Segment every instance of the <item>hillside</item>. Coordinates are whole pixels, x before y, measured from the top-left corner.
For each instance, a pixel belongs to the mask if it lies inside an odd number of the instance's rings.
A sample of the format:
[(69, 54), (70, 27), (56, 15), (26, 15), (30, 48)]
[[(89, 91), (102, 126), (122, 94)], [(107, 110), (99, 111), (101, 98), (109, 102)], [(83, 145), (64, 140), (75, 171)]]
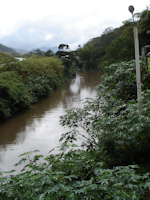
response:
[(9, 54), (14, 55), (18, 55), (18, 53), (12, 48), (6, 46), (2, 44), (0, 44), (0, 52), (8, 53)]
[(22, 55), (26, 54), (30, 51), (22, 49), (18, 49), (14, 48), (14, 50), (18, 53)]
[(150, 44), (150, 37), (149, 33), (150, 27), (150, 9), (148, 8), (141, 13), (137, 13), (137, 21), (135, 22), (131, 21), (133, 20), (128, 20), (124, 21), (122, 26), (119, 27), (114, 29), (110, 27), (106, 28), (102, 34), (101, 36), (92, 39), (83, 46), (83, 48), (79, 48), (78, 51), (79, 56), (81, 61), (85, 68), (89, 69), (90, 68), (99, 68), (102, 72), (104, 68), (104, 67), (113, 63), (124, 61), (126, 61), (134, 59), (134, 43), (133, 28), (136, 24), (138, 28), (139, 37), (140, 51), (141, 54), (143, 47)]
[(49, 49), (54, 53), (55, 53), (59, 50), (57, 46), (49, 47), (43, 47), (45, 46), (39, 48), (40, 50), (45, 52), (49, 50)]

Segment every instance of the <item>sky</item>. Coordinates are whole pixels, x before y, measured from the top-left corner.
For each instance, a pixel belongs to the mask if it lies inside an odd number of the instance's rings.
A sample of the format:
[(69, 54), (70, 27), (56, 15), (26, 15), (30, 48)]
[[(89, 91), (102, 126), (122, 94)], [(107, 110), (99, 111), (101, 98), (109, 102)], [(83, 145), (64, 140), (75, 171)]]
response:
[(56, 46), (60, 44), (68, 44), (72, 50), (78, 49), (78, 45), (81, 45), (81, 47), (93, 38), (101, 36), (105, 29), (109, 27), (116, 28), (121, 26), (123, 21), (127, 20), (132, 18), (132, 14), (127, 10), (130, 5), (134, 5), (135, 11), (133, 12), (141, 12), (147, 8), (150, 4), (149, 0), (80, 0), (1, 0), (0, 21), (0, 43), (9, 47), (20, 49), (30, 50), (39, 48), (44, 47), (48, 47), (48, 48)]

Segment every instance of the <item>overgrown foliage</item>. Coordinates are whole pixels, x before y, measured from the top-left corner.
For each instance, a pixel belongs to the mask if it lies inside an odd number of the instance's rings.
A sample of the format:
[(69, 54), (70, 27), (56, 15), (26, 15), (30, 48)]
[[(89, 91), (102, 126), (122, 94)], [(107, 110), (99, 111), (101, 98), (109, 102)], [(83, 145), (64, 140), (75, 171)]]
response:
[[(130, 60), (134, 58), (134, 45), (133, 40), (134, 42), (133, 28), (135, 24), (134, 22), (130, 20), (125, 20), (127, 21), (124, 21), (122, 26), (119, 27), (114, 29), (111, 27), (106, 28), (102, 35), (96, 38), (91, 39), (90, 41), (86, 43), (83, 47), (78, 49), (78, 53), (80, 58), (80, 60), (85, 68), (97, 68), (102, 71), (104, 71), (106, 65), (109, 65), (113, 63), (117, 63), (122, 61), (126, 61)], [(140, 52), (142, 51), (142, 47), (143, 47), (150, 44), (150, 38), (148, 34), (148, 32), (150, 29), (150, 9), (148, 8), (142, 12), (137, 14), (137, 20), (136, 25), (138, 26), (139, 34)]]
[[(117, 65), (117, 64), (110, 65), (107, 69), (111, 75), (104, 75), (102, 83), (98, 86), (99, 90), (96, 99), (87, 99), (84, 109), (79, 109), (75, 108), (71, 110), (68, 110), (66, 115), (61, 118), (61, 125), (66, 126), (73, 129), (71, 131), (63, 135), (62, 136), (61, 141), (69, 142), (76, 141), (78, 136), (83, 137), (86, 141), (81, 144), (88, 149), (98, 150), (102, 147), (106, 158), (105, 163), (107, 163), (109, 167), (116, 165), (139, 164), (143, 165), (145, 164), (149, 164), (150, 160), (149, 150), (150, 148), (148, 144), (147, 144), (150, 139), (149, 132), (149, 126), (150, 120), (149, 115), (150, 109), (150, 105), (149, 96), (150, 98), (149, 89), (145, 94), (144, 92), (141, 98), (141, 110), (139, 110), (136, 100), (136, 78), (134, 73), (135, 71), (135, 65), (134, 61), (129, 62), (124, 62)], [(147, 71), (143, 70), (143, 74), (147, 74)], [(144, 88), (144, 84), (142, 89), (147, 89), (149, 88)], [(78, 130), (82, 129), (84, 132)]]
[(0, 73), (0, 120), (4, 120), (14, 116), (17, 113), (31, 106), (31, 104), (37, 102), (41, 98), (50, 95), (54, 89), (61, 85), (65, 81), (70, 77), (72, 77), (74, 72), (72, 68), (71, 72), (63, 66), (61, 61), (57, 58), (53, 57), (44, 57), (42, 58), (32, 57), (27, 59), (20, 62), (9, 63), (0, 67)]
[(15, 57), (11, 55), (6, 53), (0, 52), (0, 65), (12, 62), (16, 62), (17, 61)]
[[(89, 200), (93, 199), (134, 200), (143, 199), (150, 194), (150, 94), (150, 76), (144, 63), (141, 63), (142, 83), (142, 95), (139, 102), (137, 102), (136, 95), (136, 86), (135, 63), (134, 61), (118, 63), (105, 68), (106, 73), (103, 77), (101, 84), (99, 84), (97, 96), (93, 99), (87, 98), (82, 109), (76, 108), (67, 111), (65, 115), (60, 117), (60, 122), (62, 125), (70, 128), (69, 132), (62, 134), (60, 141), (60, 153), (55, 154), (51, 151), (49, 155), (44, 157), (35, 150), (36, 155), (32, 156), (33, 151), (21, 155), (23, 157), (17, 165), (19, 165), (25, 162), (25, 166), (19, 174), (15, 175), (2, 172), (0, 180), (0, 200), (7, 199), (15, 200), (27, 199), (60, 200), (67, 199), (76, 200), (85, 199)], [(1, 69), (0, 75), (2, 82), (0, 86), (3, 95), (0, 106), (5, 110), (5, 116), (10, 115), (12, 109), (4, 109), (8, 107), (8, 100), (14, 105), (24, 105), (24, 101), (28, 104), (35, 101), (42, 96), (47, 94), (62, 81), (64, 73), (72, 70), (72, 65), (70, 65), (70, 60), (65, 57), (63, 61), (66, 65), (65, 70), (60, 61), (53, 58), (49, 65), (49, 60), (31, 59), (12, 65), (8, 65)], [(115, 30), (107, 29), (100, 38), (94, 39), (78, 51), (86, 68), (98, 66), (104, 66), (107, 60), (108, 64), (116, 61), (131, 59), (133, 56), (133, 52), (130, 47), (131, 43), (133, 23), (128, 21), (121, 27)], [(140, 47), (150, 42), (145, 35), (148, 28), (149, 11), (148, 9), (142, 13), (139, 22)], [(120, 49), (120, 43), (127, 47)], [(119, 57), (117, 57), (117, 50), (119, 50)], [(115, 55), (110, 56), (114, 50)], [(16, 83), (11, 87), (12, 81)], [(63, 59), (63, 55), (57, 55)], [(9, 81), (6, 80), (8, 74)], [(76, 146), (81, 143), (81, 146)]]
[(15, 115), (17, 111), (18, 112), (27, 107), (31, 104), (32, 100), (29, 94), (27, 89), (24, 84), (21, 75), (20, 77), (16, 71), (6, 71), (2, 73), (0, 73), (0, 120), (7, 119)]
[[(133, 61), (112, 65), (107, 68), (107, 75), (104, 75), (101, 84), (99, 84), (97, 96), (93, 99), (88, 98), (85, 103), (82, 109), (75, 108), (67, 111), (66, 116), (61, 116), (60, 121), (62, 125), (70, 128), (70, 131), (62, 135), (60, 141), (59, 154), (54, 155), (52, 151), (45, 158), (36, 151), (34, 152), (38, 155), (33, 156), (31, 151), (20, 156), (24, 156), (17, 165), (21, 164), (25, 162), (25, 166), (20, 174), (14, 175), (9, 175), (1, 172), (0, 185), (0, 199), (14, 199), (18, 200), (23, 199), (46, 199), (50, 200), (55, 199), (77, 200), (84, 199), (110, 199), (141, 200), (150, 193), (150, 136), (149, 132), (150, 128), (150, 91), (147, 85), (143, 85), (143, 91), (140, 103), (136, 101), (135, 63)], [(142, 66), (142, 78), (148, 75), (144, 66)], [(78, 142), (78, 138), (80, 138), (82, 149), (77, 146)]]
[(65, 67), (66, 65), (66, 73), (71, 73), (72, 69), (79, 67), (80, 67), (79, 64), (79, 59), (77, 55), (77, 52), (75, 51), (66, 51), (70, 49), (69, 45), (64, 44), (60, 44), (58, 48), (60, 50), (56, 52), (56, 56), (61, 59), (62, 62)]
[(116, 63), (120, 62), (124, 60), (125, 61), (132, 60), (134, 57), (134, 39), (129, 37), (118, 37), (114, 40), (113, 40), (106, 50), (106, 54), (103, 58), (104, 62), (105, 60), (106, 65), (108, 65), (112, 63)]
[(149, 191), (150, 185), (149, 172), (143, 175), (139, 175), (135, 172), (138, 166), (115, 167), (112, 169), (105, 169), (102, 162), (95, 162), (95, 161), (90, 155), (90, 154), (81, 150), (71, 150), (67, 153), (62, 152), (62, 153), (54, 156), (52, 155), (47, 156), (40, 165), (38, 160), (44, 157), (41, 155), (36, 155), (34, 156), (30, 155), (34, 152), (29, 152), (22, 155), (23, 157), (19, 163), (27, 161), (26, 165), (23, 170), (21, 174), (9, 176), (1, 177), (0, 180), (1, 185), (0, 190), (0, 200), (6, 199), (19, 200), (23, 199), (30, 200), (40, 199), (55, 200), (72, 199), (70, 200), (88, 199), (86, 200), (97, 199), (119, 199), (136, 200), (141, 199), (144, 195), (145, 191)]

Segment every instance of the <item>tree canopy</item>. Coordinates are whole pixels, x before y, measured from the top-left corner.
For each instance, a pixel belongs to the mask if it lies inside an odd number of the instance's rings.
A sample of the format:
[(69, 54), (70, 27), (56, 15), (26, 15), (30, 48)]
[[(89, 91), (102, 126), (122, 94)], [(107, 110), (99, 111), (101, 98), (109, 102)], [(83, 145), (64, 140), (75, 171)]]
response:
[(70, 49), (69, 45), (65, 44), (60, 44), (58, 47), (59, 51), (61, 49), (68, 49), (66, 50)]
[[(133, 38), (134, 40), (133, 32), (133, 28), (135, 24), (136, 23), (131, 20), (127, 20), (123, 22), (123, 25), (118, 28), (113, 29), (112, 27), (109, 27), (105, 29), (101, 36), (92, 39), (88, 42), (81, 48), (78, 48), (78, 52), (80, 59), (85, 67), (86, 68), (98, 68), (103, 71), (104, 66), (105, 66), (114, 62), (122, 61), (126, 61), (131, 59), (134, 58), (134, 45)], [(137, 23), (139, 33), (140, 53), (141, 51), (143, 46), (150, 44), (150, 38), (148, 33), (150, 29), (150, 12), (149, 8), (148, 8), (141, 13), (137, 13), (136, 15)]]

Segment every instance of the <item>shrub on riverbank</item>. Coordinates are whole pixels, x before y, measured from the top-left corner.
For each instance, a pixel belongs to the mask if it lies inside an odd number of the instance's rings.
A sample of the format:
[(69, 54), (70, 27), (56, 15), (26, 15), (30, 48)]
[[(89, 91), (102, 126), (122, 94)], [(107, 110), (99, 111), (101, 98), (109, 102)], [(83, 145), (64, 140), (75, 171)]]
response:
[[(5, 65), (1, 66), (0, 71), (0, 120), (8, 119), (13, 116), (18, 112), (29, 107), (33, 103), (37, 102), (41, 98), (50, 95), (54, 89), (61, 85), (68, 77), (68, 73), (66, 79), (66, 75), (64, 72), (66, 70), (59, 59), (54, 57), (49, 57), (42, 58), (32, 57), (23, 61)], [(72, 76), (71, 72), (69, 76)]]
[(16, 112), (20, 111), (25, 108), (29, 106), (32, 102), (32, 100), (28, 91), (23, 82), (22, 76), (19, 76), (17, 71), (6, 71), (2, 73), (0, 73), (0, 120), (7, 119), (13, 116), (17, 113)]
[(15, 58), (15, 57), (11, 55), (6, 53), (0, 52), (0, 65), (3, 64), (12, 62), (16, 62), (18, 60), (16, 59)]
[[(102, 157), (106, 156), (104, 161), (108, 168), (118, 165), (128, 165), (133, 164), (146, 165), (150, 165), (150, 144), (149, 146), (150, 136), (149, 132), (150, 128), (150, 91), (147, 83), (146, 86), (142, 85), (142, 89), (145, 90), (142, 95), (140, 105), (138, 103), (136, 99), (136, 77), (134, 73), (135, 69), (135, 61), (125, 62), (109, 66), (107, 69), (109, 71), (109, 75), (105, 74), (102, 79), (102, 83), (98, 87), (97, 97), (94, 99), (87, 99), (83, 109), (79, 109), (75, 108), (67, 111), (66, 115), (61, 117), (61, 124), (73, 129), (62, 136), (61, 140), (65, 142), (75, 142), (81, 135), (84, 140), (83, 144), (88, 150), (92, 150), (96, 151), (102, 148), (103, 150)], [(142, 72), (142, 81), (147, 73), (144, 66), (141, 66)], [(84, 134), (81, 132), (87, 132)]]
[(3, 177), (0, 178), (0, 200), (15, 200), (13, 199), (20, 200), (24, 199), (29, 200), (46, 200), (80, 200), (84, 199), (88, 200), (95, 199), (102, 199), (106, 200), (110, 199), (127, 200), (138, 200), (143, 198), (145, 194), (150, 188), (150, 184), (149, 173), (142, 175), (135, 173), (139, 166), (124, 166), (126, 167), (119, 166), (112, 169), (105, 168), (103, 163), (98, 159), (96, 162), (94, 152), (87, 152), (80, 150), (71, 150), (67, 153), (62, 152), (62, 153), (54, 156), (52, 155), (47, 156), (42, 162), (43, 163), (38, 164), (40, 159), (44, 157), (42, 155), (38, 155), (32, 156), (33, 151), (22, 155), (22, 159), (19, 163), (27, 161), (26, 166), (21, 174)]
[[(98, 87), (98, 91), (97, 96), (93, 99), (88, 98), (85, 103), (82, 109), (75, 108), (67, 111), (66, 115), (61, 117), (60, 121), (62, 125), (70, 128), (70, 131), (62, 135), (60, 142), (60, 153), (56, 155), (49, 154), (44, 160), (40, 161), (41, 155), (31, 156), (31, 152), (23, 154), (24, 156), (18, 164), (26, 162), (26, 166), (20, 174), (3, 177), (0, 180), (1, 185), (0, 192), (2, 199), (14, 199), (18, 200), (23, 199), (69, 199), (73, 200), (84, 199), (110, 199), (141, 200), (150, 193), (150, 136), (149, 132), (150, 128), (150, 91), (147, 84), (143, 85), (144, 92), (142, 94), (140, 103), (137, 102), (136, 97), (135, 64), (134, 62), (128, 62), (115, 65), (108, 66), (109, 74), (103, 76), (102, 82)], [(84, 150), (75, 149), (78, 138), (82, 141), (82, 146)], [(148, 75), (143, 65), (142, 67), (142, 79)], [(128, 90), (127, 96), (123, 94)]]

